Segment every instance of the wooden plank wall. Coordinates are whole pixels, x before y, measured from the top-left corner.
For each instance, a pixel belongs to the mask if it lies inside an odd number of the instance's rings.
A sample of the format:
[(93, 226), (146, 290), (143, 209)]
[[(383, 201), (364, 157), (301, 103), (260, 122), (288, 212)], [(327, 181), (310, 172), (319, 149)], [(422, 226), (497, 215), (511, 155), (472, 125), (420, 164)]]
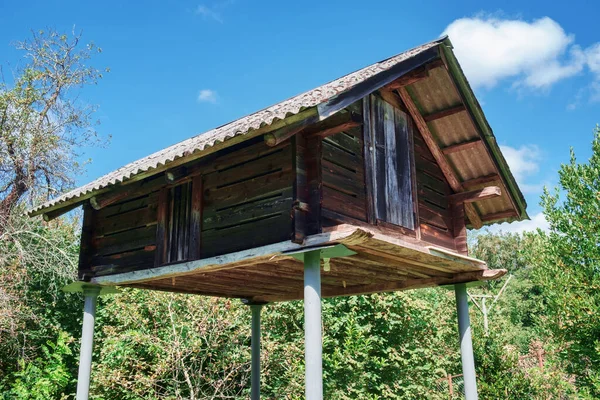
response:
[[(171, 262), (210, 257), (291, 239), (297, 234), (300, 241), (304, 227), (293, 224), (293, 217), (303, 214), (294, 209), (294, 190), (299, 171), (306, 167), (293, 158), (304, 148), (295, 138), (271, 148), (259, 137), (188, 166), (189, 180), (185, 173), (177, 186), (169, 187), (162, 174), (152, 178), (143, 184), (152, 192), (126, 199), (97, 211), (86, 206), (80, 276), (100, 275), (149, 268)], [(318, 140), (322, 150), (319, 169), (320, 212), (322, 226), (350, 223), (365, 224), (368, 219), (364, 161), (363, 128), (359, 126)], [(451, 209), (447, 199), (451, 189), (417, 129), (413, 129), (418, 200), (419, 225), (422, 240), (440, 246), (455, 250)], [(346, 111), (362, 116), (363, 108), (360, 101), (348, 107)], [(305, 184), (309, 194), (316, 189), (301, 175), (299, 182)], [(300, 202), (311, 201), (304, 192)], [(167, 207), (159, 207), (159, 198), (166, 202)], [(155, 257), (157, 245), (162, 256)], [(164, 238), (158, 244), (157, 237)], [(193, 248), (197, 241), (200, 247)]]
[[(367, 222), (364, 160), (363, 153), (363, 138), (362, 127), (358, 126), (345, 132), (338, 133), (323, 139), (322, 144), (322, 197), (322, 214), (324, 218), (323, 225), (328, 226), (335, 225), (341, 222), (349, 223), (353, 219), (363, 222)], [(361, 100), (348, 107), (345, 111), (352, 112), (361, 116), (363, 112)]]
[(292, 209), (294, 172), (292, 168), (292, 148), (290, 139), (275, 147), (269, 147), (261, 139), (235, 152), (222, 155), (212, 162), (203, 177), (204, 192), (201, 234), (201, 257), (205, 258), (290, 239), (292, 231)]
[(418, 210), (421, 235), (421, 240), (440, 246), (454, 250), (456, 249), (454, 238), (451, 207), (448, 201), (451, 190), (439, 166), (436, 162), (424, 141), (418, 129), (413, 129), (414, 135), (415, 161), (417, 178)]
[[(158, 197), (158, 191), (151, 192), (134, 198), (129, 198), (97, 211), (89, 207), (85, 207), (85, 213), (90, 215), (93, 220), (93, 229), (88, 240), (87, 257), (87, 265), (80, 265), (80, 276), (87, 275), (102, 275), (152, 267), (154, 262), (156, 243), (156, 232)], [(154, 179), (165, 180), (163, 176)], [(83, 219), (88, 219), (87, 214)]]

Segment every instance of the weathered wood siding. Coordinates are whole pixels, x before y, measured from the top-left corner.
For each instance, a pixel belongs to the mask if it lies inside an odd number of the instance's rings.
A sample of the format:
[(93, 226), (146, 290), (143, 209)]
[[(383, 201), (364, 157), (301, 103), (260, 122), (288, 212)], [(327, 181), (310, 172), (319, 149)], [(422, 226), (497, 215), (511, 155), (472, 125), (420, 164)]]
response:
[[(322, 179), (322, 213), (325, 225), (330, 225), (341, 222), (347, 222), (353, 219), (363, 222), (367, 221), (364, 160), (363, 153), (363, 138), (362, 127), (358, 126), (322, 139), (322, 157), (321, 161)], [(362, 102), (360, 101), (348, 107), (345, 111), (354, 113), (362, 116)]]
[(414, 154), (417, 178), (417, 184), (418, 212), (421, 235), (421, 239), (427, 242), (454, 250), (455, 246), (453, 230), (451, 207), (448, 200), (451, 190), (441, 170), (417, 129), (414, 129)]
[[(80, 276), (87, 275), (103, 275), (112, 273), (152, 267), (154, 263), (154, 257), (156, 245), (156, 232), (158, 197), (158, 191), (153, 191), (133, 198), (129, 198), (95, 212), (91, 207), (85, 207), (84, 222), (89, 227), (82, 235), (82, 244), (86, 242), (85, 251), (87, 256), (83, 257), (80, 266)], [(163, 176), (154, 179), (165, 180)]]
[(413, 230), (415, 229), (412, 180), (411, 138), (412, 132), (407, 114), (377, 96), (370, 96), (371, 104), (371, 131), (373, 136), (374, 148), (373, 154), (374, 190), (373, 189), (375, 218), (379, 220)]
[(201, 241), (201, 257), (204, 258), (290, 239), (292, 226), (291, 219), (294, 174), (292, 168), (292, 148), (290, 139), (275, 147), (269, 147), (260, 139), (237, 151), (222, 155), (213, 162), (204, 174), (204, 206), (202, 214)]
[[(168, 184), (164, 173), (144, 181), (135, 195), (96, 211), (89, 206), (85, 207), (80, 274), (81, 278), (148, 268), (176, 262), (209, 257), (290, 239), (292, 232), (293, 175), (292, 164), (292, 147), (289, 140), (275, 147), (268, 147), (260, 137), (217, 154), (208, 161), (203, 159), (185, 166), (177, 184)], [(145, 186), (149, 192), (144, 193)]]
[[(88, 204), (85, 208), (80, 267), (81, 278), (155, 267), (166, 264), (215, 256), (287, 240), (302, 241), (305, 236), (319, 232), (321, 227), (345, 223), (393, 223), (399, 234), (407, 234), (399, 225), (414, 229), (415, 178), (418, 209), (418, 226), (422, 241), (456, 250), (455, 231), (461, 235), (460, 216), (454, 220), (447, 196), (451, 193), (443, 174), (417, 130), (412, 128), (412, 121), (400, 110), (379, 98), (364, 109), (368, 111), (366, 118), (362, 102), (353, 104), (343, 111), (359, 121), (345, 131), (321, 138), (317, 135), (293, 137), (274, 147), (267, 146), (261, 136), (170, 171), (170, 182), (163, 173), (125, 188), (112, 199), (117, 202), (95, 211)], [(373, 164), (373, 193), (369, 199), (364, 155), (366, 151), (364, 125), (369, 125), (376, 145), (369, 162)], [(411, 174), (413, 155), (416, 170)], [(377, 196), (386, 201), (377, 203)], [(414, 141), (414, 155), (410, 152)]]

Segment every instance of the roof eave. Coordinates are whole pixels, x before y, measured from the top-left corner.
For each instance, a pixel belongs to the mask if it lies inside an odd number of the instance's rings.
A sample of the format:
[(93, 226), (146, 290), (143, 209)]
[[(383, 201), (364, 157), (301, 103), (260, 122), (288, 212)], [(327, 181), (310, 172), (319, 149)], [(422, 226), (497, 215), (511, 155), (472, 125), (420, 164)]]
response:
[(514, 202), (517, 208), (518, 218), (504, 219), (496, 221), (486, 221), (483, 225), (488, 225), (500, 222), (509, 222), (529, 219), (526, 209), (527, 205), (526, 201), (497, 143), (495, 136), (473, 91), (452, 50), (453, 46), (449, 38), (446, 37), (440, 44), (440, 49), (446, 60), (448, 70), (452, 75), (465, 102), (491, 154), (505, 183), (510, 195)]

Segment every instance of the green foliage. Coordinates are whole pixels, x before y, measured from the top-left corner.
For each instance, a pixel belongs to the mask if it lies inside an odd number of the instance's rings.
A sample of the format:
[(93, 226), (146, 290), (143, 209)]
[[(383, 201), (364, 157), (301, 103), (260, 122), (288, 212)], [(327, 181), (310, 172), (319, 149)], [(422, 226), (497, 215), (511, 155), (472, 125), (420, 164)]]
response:
[[(61, 292), (60, 288), (74, 280), (78, 253), (78, 236), (79, 224), (76, 219), (70, 220), (66, 219), (47, 224), (38, 219), (30, 219), (22, 215), (23, 208), (17, 208), (0, 236), (0, 326), (0, 382), (23, 367), (16, 361), (21, 360), (27, 365), (44, 355), (44, 347), (48, 341), (53, 341), (63, 332), (77, 338), (80, 334), (81, 296)], [(67, 353), (63, 353), (71, 372), (74, 368), (75, 357)]]
[(2, 398), (7, 400), (10, 399), (33, 400), (66, 399), (67, 397), (64, 393), (72, 379), (71, 372), (67, 366), (68, 361), (65, 356), (70, 356), (72, 353), (68, 345), (71, 340), (65, 332), (60, 332), (56, 343), (48, 341), (46, 346), (41, 346), (42, 356), (32, 361), (27, 362), (20, 360), (20, 369), (14, 372), (10, 380), (12, 381), (10, 389), (5, 392)]
[(559, 172), (559, 186), (551, 194), (547, 189), (542, 198), (544, 212), (551, 228), (545, 237), (545, 245), (539, 259), (540, 266), (537, 277), (544, 288), (547, 299), (547, 325), (557, 337), (563, 347), (563, 354), (570, 364), (570, 371), (577, 375), (579, 385), (588, 389), (591, 396), (600, 396), (600, 215), (600, 128), (596, 127), (592, 144), (592, 155), (587, 163), (578, 163), (572, 149), (570, 163), (562, 165)]
[[(502, 398), (511, 399), (560, 399), (573, 398), (577, 393), (574, 386), (567, 375), (561, 370), (562, 364), (557, 368), (552, 362), (552, 358), (546, 358), (546, 364), (543, 369), (539, 369), (535, 350), (530, 354), (524, 354), (520, 360), (520, 353), (516, 347), (512, 345), (501, 331), (492, 330), (489, 336), (479, 335), (474, 336), (474, 348), (477, 365), (479, 394), (481, 399), (498, 399)], [(509, 325), (504, 327), (512, 330), (519, 329)]]
[(248, 310), (238, 301), (137, 290), (125, 290), (119, 294), (107, 298), (99, 313), (99, 319), (102, 329), (97, 335), (96, 354), (97, 363), (93, 372), (93, 392), (96, 399), (170, 399), (241, 398), (249, 376), (249, 345), (248, 319), (243, 316)]

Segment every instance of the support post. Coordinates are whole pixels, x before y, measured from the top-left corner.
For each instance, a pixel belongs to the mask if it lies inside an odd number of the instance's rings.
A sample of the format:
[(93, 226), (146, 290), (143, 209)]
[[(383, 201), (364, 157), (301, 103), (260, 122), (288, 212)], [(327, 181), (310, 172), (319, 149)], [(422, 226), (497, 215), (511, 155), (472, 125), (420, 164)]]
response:
[(322, 328), (321, 303), (320, 250), (315, 250), (304, 253), (304, 284), (305, 354), (305, 390), (306, 400), (323, 400), (322, 368)]
[(84, 310), (80, 356), (77, 386), (77, 400), (88, 400), (90, 383), (93, 345), (94, 328), (97, 299), (101, 289), (99, 286), (83, 286), (84, 302)]
[(252, 314), (251, 347), (251, 400), (260, 400), (260, 386), (261, 364), (261, 347), (260, 343), (261, 337), (261, 312), (263, 304), (250, 304)]
[(457, 309), (459, 332), (462, 367), (463, 372), (465, 396), (466, 400), (478, 400), (474, 359), (471, 333), (466, 286), (464, 283), (455, 285), (456, 305)]

